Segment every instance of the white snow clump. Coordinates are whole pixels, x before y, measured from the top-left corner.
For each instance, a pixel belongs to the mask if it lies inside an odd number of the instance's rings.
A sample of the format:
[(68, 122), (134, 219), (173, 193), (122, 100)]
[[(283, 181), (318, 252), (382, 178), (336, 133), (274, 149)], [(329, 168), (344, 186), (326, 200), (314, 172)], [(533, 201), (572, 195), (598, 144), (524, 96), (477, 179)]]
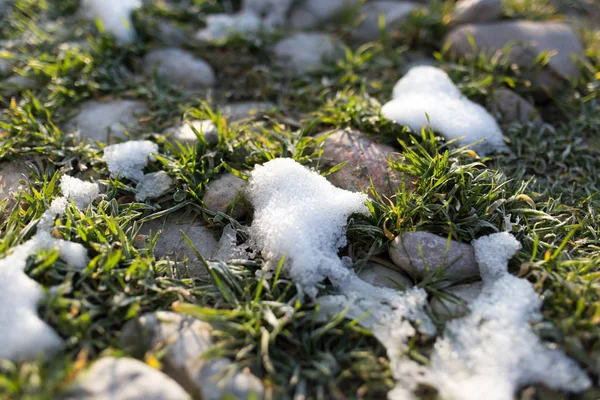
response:
[(484, 284), (483, 292), (472, 304), (470, 314), (464, 318), (451, 321), (446, 325), (444, 337), (435, 344), (427, 380), (439, 390), (441, 397), (459, 400), (512, 400), (518, 389), (526, 384), (541, 383), (555, 389), (571, 391), (581, 391), (589, 387), (591, 383), (584, 371), (561, 351), (544, 344), (531, 329), (530, 320), (540, 321), (542, 317), (540, 311), (541, 301), (529, 281), (512, 276), (507, 270), (508, 262), (522, 245), (509, 233), (497, 233), (472, 241)]
[(62, 176), (60, 185), (63, 195), (52, 202), (50, 208), (44, 213), (37, 226), (37, 232), (30, 240), (13, 248), (11, 254), (0, 260), (0, 328), (0, 359), (7, 359), (19, 361), (32, 359), (46, 352), (59, 348), (62, 344), (60, 337), (43, 321), (37, 316), (37, 304), (43, 295), (43, 291), (38, 283), (27, 276), (24, 272), (28, 258), (39, 251), (55, 248), (60, 252), (60, 256), (71, 268), (84, 269), (89, 262), (86, 249), (80, 244), (54, 238), (51, 234), (53, 223), (57, 215), (63, 215), (70, 198), (78, 208), (86, 207), (99, 193), (98, 185), (67, 176)]
[(141, 180), (144, 175), (143, 170), (147, 163), (148, 159), (155, 160), (150, 154), (158, 152), (158, 145), (150, 141), (145, 140), (141, 141), (129, 141), (108, 146), (104, 150), (104, 160), (107, 164), (111, 177), (119, 176), (137, 181)]
[(433, 130), (442, 134), (448, 139), (461, 138), (458, 143), (465, 145), (485, 139), (485, 141), (473, 147), (482, 155), (497, 152), (502, 152), (507, 150), (503, 140), (502, 132), (494, 119), (482, 106), (471, 101), (463, 95), (445, 72), (438, 68), (430, 66), (417, 66), (410, 69), (408, 73), (397, 82), (393, 90), (393, 99), (382, 107), (382, 114), (387, 118), (399, 124), (408, 126), (414, 131), (419, 132), (423, 126), (430, 125)]
[(142, 4), (141, 0), (83, 0), (82, 5), (82, 10), (85, 17), (92, 20), (99, 19), (105, 31), (114, 35), (120, 44), (124, 44), (134, 41), (136, 36), (131, 19), (131, 13)]

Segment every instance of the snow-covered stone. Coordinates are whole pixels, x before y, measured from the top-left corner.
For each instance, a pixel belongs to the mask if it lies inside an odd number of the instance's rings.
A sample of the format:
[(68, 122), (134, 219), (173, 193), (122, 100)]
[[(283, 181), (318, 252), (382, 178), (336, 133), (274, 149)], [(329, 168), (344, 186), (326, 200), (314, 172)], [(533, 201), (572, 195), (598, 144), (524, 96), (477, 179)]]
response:
[(232, 396), (237, 399), (249, 399), (253, 393), (258, 398), (262, 398), (264, 389), (261, 381), (252, 374), (242, 371), (238, 372), (233, 376), (220, 381), (218, 375), (225, 369), (231, 366), (231, 361), (225, 358), (208, 359), (201, 356), (213, 346), (211, 325), (194, 318), (171, 312), (160, 311), (143, 315), (127, 323), (123, 329), (120, 342), (122, 346), (140, 357), (150, 350), (163, 345), (166, 351), (161, 359), (165, 373), (177, 381), (195, 398), (207, 400), (219, 400), (227, 396)]
[(226, 104), (221, 111), (223, 116), (230, 121), (233, 122), (248, 118), (266, 112), (275, 108), (276, 106), (274, 103), (268, 102), (244, 101), (246, 102), (238, 102)]
[(358, 277), (364, 281), (376, 287), (385, 287), (395, 289), (403, 288), (404, 289), (414, 287), (413, 281), (403, 274), (391, 268), (373, 262), (369, 262), (362, 268), (358, 274)]
[(249, 11), (244, 11), (234, 14), (212, 14), (207, 16), (206, 21), (206, 27), (199, 30), (195, 35), (195, 39), (201, 42), (221, 41), (231, 36), (238, 35), (249, 38), (255, 37), (260, 31), (262, 26), (262, 22), (260, 18), (256, 13)]
[(382, 107), (382, 114), (387, 118), (399, 124), (409, 126), (414, 132), (420, 132), (422, 127), (430, 125), (433, 130), (442, 134), (448, 139), (458, 139), (459, 144), (466, 145), (486, 139), (482, 142), (472, 147), (482, 155), (506, 151), (506, 145), (504, 144), (502, 132), (493, 117), (481, 106), (464, 97), (446, 73), (438, 68), (427, 66), (413, 67), (402, 79), (397, 82), (393, 90), (393, 99)]
[(473, 249), (471, 245), (451, 240), (448, 247), (448, 239), (428, 232), (419, 231), (415, 232), (405, 232), (397, 236), (389, 246), (389, 255), (394, 263), (412, 276), (422, 278), (429, 273), (434, 273), (444, 268), (444, 273), (448, 278), (455, 279), (477, 276), (479, 271), (475, 258)]
[(503, 14), (503, 7), (502, 0), (459, 0), (452, 14), (452, 21), (458, 24), (462, 24), (476, 22), (492, 21), (500, 18)]
[(445, 37), (444, 42), (451, 45), (449, 50), (458, 55), (469, 59), (475, 55), (468, 38), (471, 35), (477, 46), (476, 52), (492, 54), (511, 44), (515, 44), (509, 57), (514, 63), (523, 68), (528, 68), (541, 53), (548, 50), (557, 52), (540, 72), (536, 70), (530, 77), (535, 85), (551, 88), (559, 87), (567, 77), (577, 78), (580, 74), (577, 63), (573, 61), (572, 57), (584, 58), (584, 49), (577, 35), (569, 25), (561, 22), (531, 21), (504, 21), (491, 23), (462, 25), (453, 30)]
[(415, 187), (411, 182), (412, 178), (406, 177), (401, 173), (391, 168), (388, 162), (388, 158), (398, 154), (394, 148), (388, 145), (377, 142), (358, 131), (342, 130), (337, 130), (333, 132), (325, 132), (316, 136), (316, 138), (329, 135), (323, 143), (323, 153), (320, 159), (320, 170), (324, 171), (343, 162), (348, 162), (341, 169), (327, 176), (328, 180), (336, 186), (351, 191), (363, 191), (368, 193), (372, 182), (377, 193), (387, 197), (395, 195), (398, 189), (402, 189), (403, 181), (408, 192)]
[(136, 36), (131, 17), (132, 12), (137, 8), (141, 6), (141, 0), (83, 0), (81, 4), (83, 16), (93, 21), (99, 19), (105, 32), (109, 33), (114, 35), (119, 43), (124, 44), (134, 41)]
[(118, 176), (122, 178), (126, 178), (138, 181), (144, 176), (143, 169), (149, 160), (154, 160), (152, 153), (158, 153), (158, 144), (145, 140), (142, 141), (130, 141), (112, 145), (105, 147), (103, 159), (106, 163), (111, 176), (114, 178)]
[(149, 198), (158, 198), (168, 191), (173, 183), (172, 178), (164, 171), (157, 171), (159, 172), (150, 173), (143, 176), (136, 185), (136, 201), (144, 201)]
[(225, 173), (215, 179), (211, 180), (207, 186), (204, 194), (203, 201), (206, 208), (211, 211), (229, 214), (235, 218), (240, 218), (244, 216), (247, 211), (244, 203), (243, 192), (246, 186), (246, 182), (242, 179), (230, 173)]
[(155, 68), (159, 78), (169, 84), (183, 89), (187, 91), (193, 91), (208, 87), (214, 86), (216, 82), (215, 74), (212, 67), (205, 61), (196, 57), (190, 52), (176, 48), (168, 48), (150, 51), (144, 58), (144, 66), (148, 74), (152, 74)]
[(219, 139), (217, 127), (211, 120), (195, 120), (191, 121), (185, 121), (178, 125), (170, 128), (165, 131), (165, 134), (168, 135), (169, 139), (183, 143), (194, 144), (198, 141), (198, 139), (194, 130), (203, 134), (205, 141), (210, 145), (216, 145)]
[(385, 20), (385, 30), (388, 32), (395, 30), (400, 22), (407, 18), (418, 6), (414, 3), (403, 1), (391, 1), (387, 0), (367, 3), (363, 4), (361, 8), (361, 13), (364, 17), (352, 32), (352, 37), (357, 40), (364, 41), (370, 41), (378, 39), (380, 35), (379, 20), (382, 15)]
[(81, 107), (78, 114), (66, 124), (65, 129), (67, 131), (79, 130), (80, 137), (93, 141), (106, 143), (110, 143), (112, 138), (124, 139), (128, 137), (124, 133), (130, 128), (134, 128), (140, 125), (137, 115), (141, 115), (147, 112), (147, 108), (144, 102), (133, 100), (113, 100), (106, 102), (91, 100), (84, 103)]
[(292, 9), (290, 17), (290, 23), (293, 29), (306, 29), (327, 21), (347, 11), (360, 6), (361, 0), (330, 0), (326, 1), (318, 0), (305, 0), (300, 2), (297, 6)]
[(140, 361), (130, 358), (103, 357), (92, 364), (91, 368), (80, 375), (75, 383), (61, 396), (61, 400), (132, 400), (136, 399), (157, 400), (191, 400), (191, 396), (176, 382), (163, 373)]
[(323, 66), (325, 62), (334, 61), (344, 54), (341, 51), (341, 44), (325, 34), (317, 33), (296, 33), (283, 39), (276, 44), (273, 50), (281, 64), (299, 74), (307, 73), (311, 70), (317, 69)]
[(469, 312), (469, 305), (481, 294), (483, 283), (481, 282), (475, 282), (473, 283), (448, 287), (444, 292), (445, 298), (435, 297), (431, 300), (430, 306), (436, 315), (446, 320), (462, 317)]
[(536, 125), (542, 125), (543, 121), (535, 107), (525, 99), (516, 93), (508, 89), (501, 88), (493, 92), (490, 97), (487, 104), (487, 108), (495, 115), (499, 114), (503, 121), (508, 123), (517, 122), (522, 124), (526, 124), (532, 122)]

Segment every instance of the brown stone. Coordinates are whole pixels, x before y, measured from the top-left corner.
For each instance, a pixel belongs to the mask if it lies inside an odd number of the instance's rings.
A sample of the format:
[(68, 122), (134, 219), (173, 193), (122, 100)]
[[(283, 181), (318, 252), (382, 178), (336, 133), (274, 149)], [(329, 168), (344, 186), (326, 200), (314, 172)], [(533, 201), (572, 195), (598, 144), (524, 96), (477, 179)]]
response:
[(206, 208), (211, 211), (229, 214), (235, 218), (241, 218), (248, 212), (242, 195), (247, 183), (242, 179), (230, 173), (226, 173), (213, 180), (211, 180), (207, 186), (203, 199)]
[(523, 124), (530, 122), (532, 122), (537, 125), (541, 125), (543, 121), (535, 107), (525, 99), (516, 93), (508, 89), (501, 88), (492, 93), (487, 105), (492, 114), (500, 114), (504, 120), (509, 123), (516, 122)]

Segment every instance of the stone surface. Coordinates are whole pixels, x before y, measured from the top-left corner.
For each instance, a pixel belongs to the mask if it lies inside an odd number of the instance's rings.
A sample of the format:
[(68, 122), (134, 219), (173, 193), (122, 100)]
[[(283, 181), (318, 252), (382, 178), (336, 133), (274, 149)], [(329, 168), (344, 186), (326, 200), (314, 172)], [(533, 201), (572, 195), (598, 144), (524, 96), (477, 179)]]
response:
[(443, 319), (448, 320), (461, 317), (465, 315), (469, 312), (469, 304), (477, 298), (481, 292), (483, 287), (483, 282), (475, 282), (475, 283), (453, 286), (444, 291), (448, 295), (448, 299), (443, 299), (435, 296), (431, 301), (430, 305), (435, 314)]
[(315, 26), (349, 10), (360, 5), (361, 1), (359, 0), (329, 0), (325, 1), (321, 0), (306, 0), (299, 2), (298, 6), (293, 8), (290, 15), (290, 24), (293, 29), (303, 29)]
[(262, 23), (269, 27), (280, 26), (285, 25), (287, 20), (286, 16), (294, 0), (244, 0), (243, 2), (242, 11), (255, 13), (257, 15), (261, 18)]
[[(359, 131), (338, 130), (331, 133), (325, 132), (316, 136), (318, 138), (329, 135), (323, 144), (323, 153), (320, 160), (320, 168), (324, 171), (343, 162), (347, 162), (345, 166), (327, 177), (332, 184), (341, 188), (352, 191), (364, 191), (368, 193), (371, 179), (375, 189), (380, 195), (388, 197), (396, 194), (398, 188), (402, 188), (403, 174), (392, 169), (388, 163), (388, 157), (396, 153), (396, 149), (388, 145), (375, 142)], [(411, 177), (404, 179), (407, 190), (411, 190), (415, 187), (411, 182)]]
[(205, 61), (196, 57), (191, 53), (177, 48), (167, 48), (165, 49), (153, 50), (144, 56), (144, 66), (147, 74), (151, 74), (156, 70), (159, 78), (171, 85), (176, 86), (186, 91), (193, 91), (208, 87), (214, 86), (216, 82), (215, 74), (211, 66)]
[(206, 142), (210, 145), (216, 145), (218, 142), (218, 130), (214, 123), (210, 120), (195, 120), (191, 121), (185, 121), (178, 125), (168, 129), (165, 132), (169, 139), (183, 143), (193, 144), (197, 142), (198, 139), (193, 129), (203, 134)]
[(296, 33), (278, 42), (273, 49), (275, 55), (281, 64), (287, 68), (291, 68), (295, 73), (302, 74), (323, 66), (325, 62), (331, 61), (336, 59), (343, 55), (340, 44), (327, 35), (319, 33)]
[(168, 191), (173, 183), (172, 178), (164, 171), (157, 171), (159, 172), (150, 173), (143, 176), (136, 186), (136, 201), (144, 201), (147, 199), (158, 198)]
[(400, 22), (409, 16), (413, 10), (417, 8), (417, 4), (403, 1), (377, 1), (379, 2), (365, 3), (361, 8), (361, 13), (364, 17), (352, 32), (352, 36), (355, 40), (364, 41), (369, 41), (376, 40), (380, 37), (379, 22), (379, 17), (382, 16), (385, 18), (385, 30), (388, 32), (395, 30)]
[(159, 349), (166, 350), (161, 360), (165, 372), (176, 380), (195, 398), (206, 400), (217, 400), (229, 395), (237, 399), (248, 399), (252, 392), (261, 398), (264, 390), (262, 382), (249, 372), (238, 372), (225, 382), (218, 382), (217, 375), (230, 366), (231, 362), (225, 358), (216, 358), (206, 359), (201, 356), (212, 347), (211, 325), (197, 319), (170, 312), (159, 311), (155, 313), (146, 314), (127, 323), (123, 329), (120, 341), (121, 345), (129, 351), (142, 357), (146, 351)]
[(502, 0), (461, 0), (457, 3), (452, 15), (452, 20), (454, 23), (461, 24), (475, 22), (479, 22), (490, 21), (498, 19), (503, 15), (503, 7)]
[(399, 289), (398, 285), (399, 285), (406, 289), (414, 286), (413, 281), (403, 274), (395, 270), (380, 264), (369, 262), (361, 269), (358, 275), (361, 279), (375, 286), (382, 287), (386, 287), (394, 289)]
[[(182, 275), (187, 275), (194, 278), (205, 278), (209, 275), (203, 264), (199, 261), (193, 249), (188, 246), (181, 232), (182, 231), (188, 236), (191, 242), (199, 253), (206, 259), (210, 257), (217, 245), (216, 241), (211, 230), (202, 223), (202, 218), (192, 213), (187, 215), (176, 212), (165, 217), (144, 223), (140, 232), (141, 235), (155, 234), (160, 231), (159, 235), (154, 248), (154, 255), (158, 258), (166, 258), (178, 262), (178, 272)], [(183, 263), (187, 260), (187, 269)]]
[(0, 203), (8, 198), (10, 202), (21, 189), (25, 189), (27, 186), (19, 184), (19, 180), (24, 179), (28, 174), (28, 170), (23, 162), (3, 161), (0, 164)]
[(60, 398), (66, 400), (135, 400), (139, 399), (150, 400), (185, 400), (191, 398), (180, 385), (166, 375), (144, 363), (131, 358), (124, 358), (104, 357), (94, 363), (90, 369), (82, 375), (76, 383)]
[(139, 117), (148, 111), (144, 102), (133, 100), (112, 100), (107, 102), (103, 102), (95, 100), (91, 100), (84, 103), (80, 108), (78, 115), (76, 116), (67, 123), (64, 129), (68, 132), (79, 129), (80, 138), (85, 138), (89, 141), (94, 141), (106, 143), (112, 143), (114, 138), (125, 139), (127, 137), (124, 132), (139, 125)]
[[(471, 245), (455, 241), (451, 241), (447, 252), (447, 238), (430, 233), (422, 232), (406, 232), (398, 235), (390, 245), (389, 250), (389, 256), (396, 265), (414, 277), (421, 278), (427, 275), (427, 268), (433, 273), (445, 267), (445, 274), (448, 278), (457, 279), (479, 275), (479, 269), (474, 256), (474, 251)], [(418, 248), (422, 249), (423, 256)]]
[(246, 182), (242, 179), (230, 173), (225, 173), (213, 180), (211, 180), (207, 186), (203, 199), (206, 208), (212, 211), (225, 213), (230, 215), (235, 218), (240, 218), (244, 216), (247, 211), (243, 197), (243, 191), (246, 186)]
[(488, 101), (487, 106), (492, 114), (500, 114), (504, 121), (509, 123), (516, 122), (523, 124), (530, 122), (532, 122), (537, 125), (541, 125), (543, 121), (535, 107), (525, 99), (516, 93), (508, 89), (501, 88), (492, 93)]
[(522, 41), (519, 45), (515, 44), (511, 53), (511, 58), (513, 62), (522, 67), (526, 68), (532, 65), (536, 57), (545, 50), (553, 50), (557, 52), (541, 71), (536, 71), (531, 78), (535, 85), (551, 89), (561, 85), (567, 77), (579, 77), (579, 71), (577, 65), (572, 61), (571, 56), (584, 57), (583, 47), (576, 34), (567, 24), (558, 22), (506, 21), (481, 24), (471, 24), (463, 25), (451, 31), (444, 40), (446, 44), (451, 43), (450, 52), (466, 58), (471, 58), (474, 54), (468, 38), (471, 34), (477, 45), (477, 51), (492, 54), (517, 41)]
[(265, 102), (245, 101), (247, 102), (239, 102), (227, 104), (221, 110), (223, 116), (231, 122), (234, 122), (264, 113), (276, 107), (275, 103)]

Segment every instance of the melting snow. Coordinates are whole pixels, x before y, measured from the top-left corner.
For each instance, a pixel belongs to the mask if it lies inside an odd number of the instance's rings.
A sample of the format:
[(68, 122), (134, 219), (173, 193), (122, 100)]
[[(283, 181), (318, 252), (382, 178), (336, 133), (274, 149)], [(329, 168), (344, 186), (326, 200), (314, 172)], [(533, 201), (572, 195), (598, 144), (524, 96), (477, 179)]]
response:
[(144, 176), (143, 169), (146, 166), (148, 159), (153, 160), (152, 153), (158, 153), (158, 145), (152, 142), (144, 140), (145, 141), (129, 141), (108, 146), (104, 150), (104, 160), (107, 164), (110, 173), (113, 178), (119, 175), (122, 177), (138, 181)]
[(100, 20), (105, 31), (114, 35), (118, 42), (123, 44), (133, 41), (136, 35), (132, 24), (131, 15), (132, 11), (141, 6), (141, 0), (83, 0), (82, 5), (83, 13), (86, 18), (95, 20), (96, 18)]
[(418, 66), (413, 68), (401, 79), (397, 82), (393, 90), (393, 99), (382, 107), (382, 114), (387, 118), (400, 124), (409, 126), (413, 131), (420, 131), (423, 126), (430, 125), (433, 130), (442, 134), (448, 139), (461, 138), (458, 142), (464, 145), (487, 139), (473, 148), (483, 155), (494, 152), (506, 151), (502, 133), (494, 118), (481, 106), (464, 97), (445, 72), (438, 68), (429, 66)]
[(61, 257), (69, 266), (79, 269), (85, 268), (88, 262), (87, 251), (82, 245), (58, 239), (52, 238), (51, 231), (56, 215), (63, 215), (70, 198), (78, 208), (84, 208), (100, 193), (97, 185), (67, 176), (63, 176), (60, 185), (63, 195), (52, 202), (51, 206), (43, 215), (38, 224), (37, 233), (28, 241), (12, 249), (12, 253), (0, 261), (0, 327), (0, 359), (25, 360), (33, 358), (43, 353), (62, 346), (62, 340), (37, 314), (37, 304), (43, 295), (43, 291), (38, 283), (31, 279), (24, 273), (27, 259), (39, 251), (54, 248), (58, 249)]

